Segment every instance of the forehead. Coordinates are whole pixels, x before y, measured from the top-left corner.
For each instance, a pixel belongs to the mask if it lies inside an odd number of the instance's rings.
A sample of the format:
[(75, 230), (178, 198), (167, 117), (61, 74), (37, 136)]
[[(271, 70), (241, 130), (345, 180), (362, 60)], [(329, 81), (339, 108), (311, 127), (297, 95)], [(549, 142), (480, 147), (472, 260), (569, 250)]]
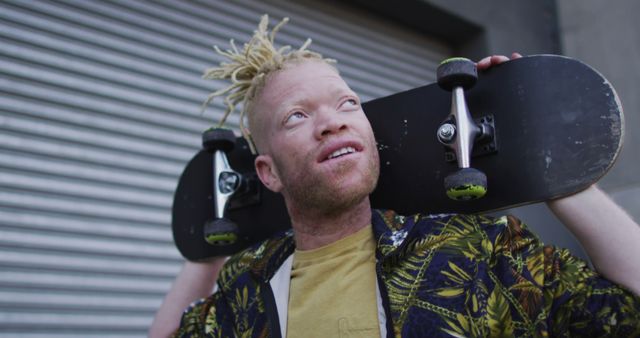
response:
[(334, 68), (321, 61), (305, 61), (298, 64), (293, 64), (269, 77), (260, 95), (260, 99), (262, 108), (269, 108), (272, 114), (287, 108), (286, 106), (309, 102), (327, 97), (332, 97), (341, 92), (350, 91), (349, 87)]

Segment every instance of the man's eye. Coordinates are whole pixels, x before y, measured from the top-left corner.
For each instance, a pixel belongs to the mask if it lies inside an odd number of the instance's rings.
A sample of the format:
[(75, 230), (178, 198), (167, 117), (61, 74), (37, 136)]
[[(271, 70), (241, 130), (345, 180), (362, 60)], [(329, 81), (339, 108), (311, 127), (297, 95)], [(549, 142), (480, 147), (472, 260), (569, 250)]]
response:
[(297, 111), (298, 112), (294, 112), (288, 116), (285, 122), (288, 123), (298, 121), (303, 119), (307, 117), (306, 116), (304, 113)]
[(358, 105), (358, 104), (357, 100), (353, 99), (348, 99), (347, 101), (346, 99), (342, 105), (345, 106), (350, 107), (354, 107)]

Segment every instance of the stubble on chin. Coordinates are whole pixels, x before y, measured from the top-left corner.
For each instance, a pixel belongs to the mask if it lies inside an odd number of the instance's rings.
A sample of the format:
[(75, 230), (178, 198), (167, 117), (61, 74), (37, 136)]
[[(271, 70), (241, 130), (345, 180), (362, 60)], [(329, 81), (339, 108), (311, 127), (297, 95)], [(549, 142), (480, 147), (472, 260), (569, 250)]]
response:
[[(290, 173), (290, 180), (286, 182), (283, 192), (287, 201), (290, 213), (297, 211), (306, 214), (322, 217), (329, 217), (343, 213), (364, 200), (374, 190), (377, 183), (379, 172), (379, 163), (377, 151), (369, 155), (366, 165), (360, 167), (354, 162), (346, 161), (339, 163), (329, 175), (314, 175), (308, 167), (295, 173)], [(353, 179), (354, 174), (357, 180), (356, 182), (348, 182)]]

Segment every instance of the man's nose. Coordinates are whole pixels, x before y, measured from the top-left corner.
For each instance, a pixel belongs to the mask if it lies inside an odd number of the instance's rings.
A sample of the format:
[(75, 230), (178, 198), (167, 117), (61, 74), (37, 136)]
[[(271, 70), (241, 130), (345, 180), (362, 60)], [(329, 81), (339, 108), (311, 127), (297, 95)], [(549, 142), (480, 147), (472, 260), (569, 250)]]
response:
[(317, 125), (315, 131), (316, 137), (320, 139), (329, 135), (338, 133), (347, 129), (347, 125), (346, 118), (341, 114), (334, 110), (332, 111), (325, 111), (318, 113), (317, 118)]

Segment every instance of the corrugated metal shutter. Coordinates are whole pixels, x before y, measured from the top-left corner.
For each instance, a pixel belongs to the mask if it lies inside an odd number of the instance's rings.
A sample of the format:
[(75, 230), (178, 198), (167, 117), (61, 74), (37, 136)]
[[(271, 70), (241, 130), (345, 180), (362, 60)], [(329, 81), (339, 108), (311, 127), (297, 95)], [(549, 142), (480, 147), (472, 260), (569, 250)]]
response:
[(340, 61), (339, 68), (349, 83), (366, 100), (431, 82), (436, 64), (448, 54), (447, 48), (425, 37), (371, 17), (352, 8), (308, 2), (182, 1), (24, 1), (0, 1), (0, 336), (37, 337), (144, 336), (152, 318), (182, 262), (171, 240), (170, 223), (171, 196), (183, 167), (199, 147), (200, 135), (223, 110), (218, 102), (202, 117), (199, 106), (208, 93), (221, 84), (200, 80), (202, 70), (219, 60), (210, 47), (215, 44), (226, 49), (229, 38), (245, 42), (262, 13), (271, 13), (274, 22), (287, 15), (293, 19), (279, 34), (280, 42), (299, 46), (307, 36), (314, 37), (313, 48)]

